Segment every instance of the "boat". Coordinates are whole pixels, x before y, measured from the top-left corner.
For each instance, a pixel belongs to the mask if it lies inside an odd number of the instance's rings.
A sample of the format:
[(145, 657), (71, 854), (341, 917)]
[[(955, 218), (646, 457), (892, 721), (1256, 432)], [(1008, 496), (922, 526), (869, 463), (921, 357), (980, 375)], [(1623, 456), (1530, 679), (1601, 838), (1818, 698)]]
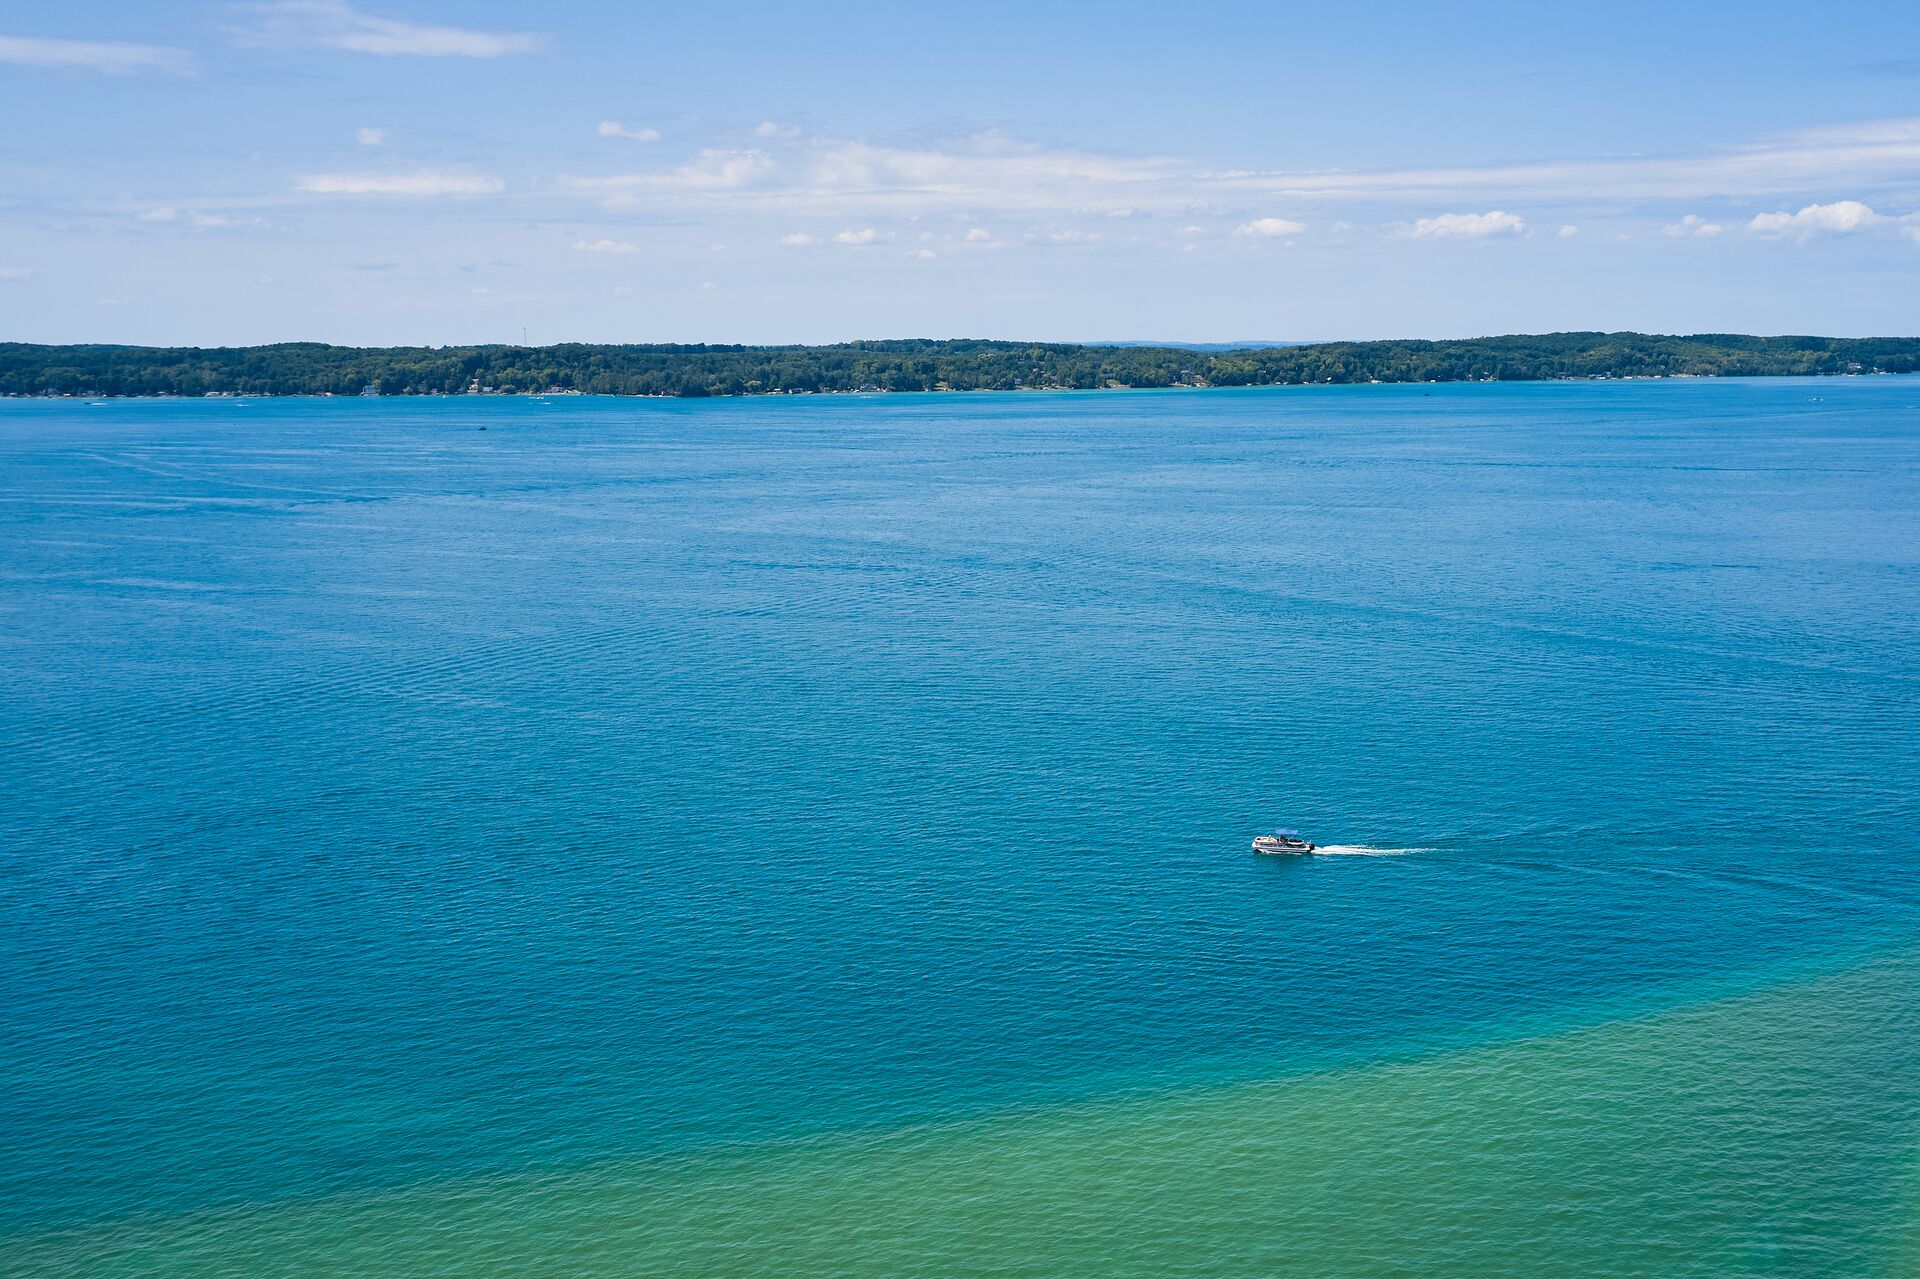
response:
[(1318, 846), (1303, 839), (1293, 830), (1281, 829), (1274, 834), (1257, 836), (1252, 840), (1252, 849), (1255, 853), (1273, 855), (1304, 855), (1317, 851)]

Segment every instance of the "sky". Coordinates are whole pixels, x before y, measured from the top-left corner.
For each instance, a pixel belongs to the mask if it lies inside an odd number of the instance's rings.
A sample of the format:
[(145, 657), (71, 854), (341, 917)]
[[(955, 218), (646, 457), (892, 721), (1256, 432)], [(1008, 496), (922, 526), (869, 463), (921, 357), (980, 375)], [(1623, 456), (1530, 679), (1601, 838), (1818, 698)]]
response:
[(78, 0), (0, 8), (0, 340), (225, 345), (288, 340), (437, 345), (479, 342), (821, 342), (890, 336), (1217, 342), (1460, 336), (1573, 329), (1920, 335), (1920, 5), (1867, 0), (1831, 12), (1797, 3), (1523, 4), (1051, 3), (657, 4), (505, 0)]

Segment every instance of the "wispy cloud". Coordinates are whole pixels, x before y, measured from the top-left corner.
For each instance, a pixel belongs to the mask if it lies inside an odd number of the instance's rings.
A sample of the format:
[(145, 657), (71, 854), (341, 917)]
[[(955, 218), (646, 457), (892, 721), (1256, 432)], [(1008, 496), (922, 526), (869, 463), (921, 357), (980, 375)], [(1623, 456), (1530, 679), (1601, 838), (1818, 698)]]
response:
[(356, 131), (356, 141), (362, 146), (378, 146), (383, 145), (386, 139), (386, 133), (384, 129), (376, 127), (362, 127)]
[(102, 42), (0, 35), (0, 63), (51, 68), (82, 69), (106, 74), (125, 75), (148, 71), (188, 74), (192, 69), (191, 59), (185, 51), (177, 48), (120, 42)]
[[(626, 203), (680, 209), (693, 200), (743, 213), (758, 209), (842, 217), (1023, 215), (1065, 224), (1120, 215), (1190, 219), (1197, 208), (1240, 214), (1232, 224), (1257, 237), (1269, 222), (1255, 203), (1277, 197), (1363, 200), (1384, 205), (1428, 200), (1452, 192), (1514, 220), (1534, 214), (1530, 206), (1569, 202), (1623, 206), (1656, 201), (1818, 190), (1842, 176), (1907, 180), (1920, 175), (1920, 119), (1873, 122), (1796, 134), (1699, 155), (1561, 160), (1516, 164), (1335, 173), (1300, 173), (1202, 169), (1165, 156), (1129, 156), (1033, 145), (990, 132), (935, 145), (901, 146), (858, 140), (810, 138), (776, 161), (763, 151), (711, 148), (681, 167), (661, 172), (571, 177), (562, 183), (567, 189), (626, 193)], [(1405, 235), (1468, 238), (1526, 233), (1527, 228), (1475, 213), (1426, 217), (1406, 225)], [(767, 121), (762, 136), (786, 136), (789, 127)], [(1297, 219), (1278, 217), (1269, 236), (1296, 234), (1279, 227)], [(610, 121), (603, 132), (637, 133)], [(1542, 219), (1551, 232), (1563, 223)]]
[(314, 47), (385, 56), (492, 58), (539, 51), (549, 42), (543, 34), (523, 32), (494, 32), (412, 22), (365, 13), (340, 0), (276, 0), (245, 7), (255, 18), (255, 26), (238, 33), (246, 43), (279, 47)]
[(429, 171), (411, 173), (343, 173), (307, 175), (296, 180), (296, 190), (312, 194), (350, 196), (452, 197), (469, 197), (496, 194), (505, 188), (501, 179), (483, 175)]
[(842, 230), (833, 237), (836, 243), (849, 246), (866, 246), (875, 244), (886, 238), (880, 231), (872, 227)]
[[(1025, 223), (1012, 236), (1046, 244), (1092, 231), (1119, 215), (1196, 222), (1196, 213), (1231, 218), (1220, 230), (1285, 239), (1296, 219), (1262, 213), (1274, 200), (1349, 200), (1377, 205), (1397, 236), (1471, 240), (1530, 233), (1530, 219), (1557, 235), (1571, 204), (1637, 211), (1669, 201), (1724, 198), (1771, 201), (1800, 194), (1802, 202), (1845, 181), (1864, 194), (1920, 180), (1920, 117), (1812, 130), (1701, 154), (1337, 173), (1300, 173), (1205, 169), (1167, 156), (1129, 156), (1030, 144), (993, 132), (916, 147), (810, 136), (776, 150), (710, 147), (675, 168), (561, 178), (557, 191), (596, 194), (614, 206), (709, 216), (792, 215), (862, 225), (890, 218), (949, 219), (963, 227), (984, 216)], [(1413, 208), (1395, 218), (1392, 207), (1418, 203), (1486, 211), (1431, 214)], [(644, 136), (647, 131), (608, 121), (601, 130), (610, 136)], [(785, 137), (790, 127), (769, 120), (762, 135)], [(1656, 228), (1675, 216), (1668, 208), (1658, 208)]]
[(268, 223), (260, 217), (212, 213), (194, 209), (182, 210), (173, 206), (157, 206), (139, 212), (134, 216), (141, 222), (160, 225), (179, 225), (195, 230), (246, 229), (266, 227)]
[(692, 162), (664, 172), (614, 175), (598, 177), (565, 177), (561, 184), (571, 189), (595, 192), (630, 193), (647, 191), (672, 192), (699, 192), (732, 191), (745, 186), (772, 170), (773, 162), (765, 153), (755, 150), (736, 151), (710, 148), (702, 151)]
[(572, 246), (575, 251), (608, 254), (631, 254), (638, 251), (638, 246), (631, 243), (604, 239), (577, 242)]
[(1483, 213), (1449, 213), (1419, 219), (1399, 233), (1406, 238), (1462, 238), (1477, 239), (1503, 235), (1516, 236), (1526, 234), (1527, 224), (1522, 216), (1501, 210), (1494, 210)]
[(1110, 218), (1150, 209), (1183, 207), (1194, 195), (1180, 185), (1173, 162), (1160, 158), (1130, 159), (1030, 146), (987, 134), (942, 147), (901, 148), (830, 139), (810, 139), (778, 158), (762, 150), (709, 148), (678, 167), (663, 171), (562, 177), (559, 190), (601, 194), (616, 208), (653, 207), (678, 213), (690, 207), (745, 216), (773, 211), (862, 222), (889, 216), (970, 218), (984, 214), (1035, 214), (1051, 219)]
[(186, 215), (187, 226), (197, 230), (223, 230), (265, 228), (268, 224), (264, 219), (256, 217), (206, 213), (198, 211), (189, 211)]
[(1253, 219), (1241, 224), (1234, 232), (1236, 236), (1256, 238), (1280, 238), (1298, 235), (1306, 230), (1306, 225), (1301, 222), (1278, 217), (1267, 216)]
[(1478, 166), (1413, 168), (1364, 172), (1242, 172), (1212, 175), (1218, 185), (1268, 193), (1329, 198), (1417, 199), (1447, 192), (1496, 191), (1513, 200), (1566, 198), (1620, 200), (1772, 195), (1842, 182), (1858, 186), (1913, 178), (1920, 170), (1920, 117), (1866, 122), (1784, 134), (1760, 142), (1694, 154), (1643, 157), (1570, 159)]
[[(671, 222), (740, 223), (745, 243), (797, 245), (800, 234), (835, 243), (834, 228), (911, 239), (947, 255), (971, 245), (1137, 243), (1175, 248), (1216, 237), (1246, 242), (1279, 241), (1320, 230), (1329, 245), (1339, 244), (1346, 219), (1403, 240), (1466, 243), (1534, 236), (1610, 243), (1610, 236), (1586, 225), (1588, 215), (1610, 220), (1604, 230), (1703, 239), (1748, 228), (1755, 236), (1805, 237), (1867, 227), (1844, 225), (1850, 203), (1866, 211), (1903, 199), (1899, 182), (1843, 188), (1859, 199), (1812, 205), (1848, 165), (1920, 182), (1920, 119), (1871, 122), (1802, 133), (1714, 154), (1334, 175), (1203, 169), (1165, 156), (1128, 156), (1025, 143), (993, 132), (915, 146), (810, 136), (760, 147), (715, 145), (641, 164), (630, 157), (653, 153), (617, 148), (630, 159), (610, 172), (513, 183), (516, 196), (557, 207), (593, 203)], [(480, 197), (507, 191), (500, 179), (462, 170), (397, 173), (333, 172), (302, 177), (297, 190), (311, 196)], [(640, 141), (656, 135), (641, 124), (608, 119), (596, 127), (603, 138)], [(1808, 184), (1783, 196), (1727, 196), (1735, 188), (1787, 182), (1797, 176)], [(1717, 221), (1686, 213), (1684, 200), (1714, 200), (1713, 208), (1744, 208)], [(1314, 216), (1291, 216), (1309, 190), (1327, 194)], [(1880, 229), (1888, 237), (1907, 223), (1896, 218)], [(1450, 184), (1461, 188), (1456, 199), (1439, 196)], [(1351, 197), (1358, 207), (1325, 209)], [(578, 206), (564, 216), (589, 216)]]
[(806, 232), (795, 232), (780, 237), (779, 244), (791, 247), (801, 247), (813, 244), (816, 238)]
[(30, 278), (34, 273), (32, 268), (16, 267), (0, 267), (0, 281), (16, 281)]
[(796, 126), (783, 124), (770, 120), (766, 120), (757, 125), (754, 130), (755, 136), (765, 139), (789, 139), (798, 137), (802, 131)]
[(929, 196), (944, 200), (974, 198), (991, 205), (1044, 205), (1069, 209), (1095, 203), (1098, 195), (1120, 188), (1153, 185), (1177, 175), (1173, 162), (1158, 158), (1107, 157), (1084, 152), (1028, 146), (994, 135), (984, 135), (954, 149), (904, 149), (853, 142), (829, 144), (816, 155), (807, 178), (818, 195)]
[(1796, 212), (1778, 211), (1756, 215), (1748, 224), (1748, 229), (1756, 234), (1776, 238), (1792, 235), (1802, 242), (1823, 234), (1846, 234), (1866, 230), (1885, 220), (1871, 208), (1858, 200), (1844, 200), (1832, 203), (1808, 205)]
[(1709, 239), (1717, 237), (1724, 232), (1725, 228), (1723, 224), (1712, 222), (1695, 214), (1686, 214), (1678, 221), (1663, 227), (1663, 234), (1669, 237)]
[(1027, 237), (1028, 242), (1041, 245), (1061, 247), (1073, 247), (1097, 244), (1104, 238), (1101, 233), (1078, 228), (1062, 227), (1049, 227), (1031, 232)]
[[(1720, 198), (1770, 199), (1847, 184), (1863, 192), (1920, 181), (1920, 116), (1809, 130), (1699, 154), (1552, 160), (1526, 163), (1348, 172), (1303, 172), (1203, 169), (1166, 156), (1130, 156), (1028, 144), (994, 133), (912, 148), (848, 139), (808, 138), (777, 166), (762, 152), (711, 150), (671, 173), (572, 179), (574, 188), (623, 190), (672, 204), (682, 198), (752, 196), (730, 207), (761, 207), (841, 217), (1023, 215), (1062, 220), (1128, 215), (1191, 218), (1195, 210), (1238, 211), (1238, 225), (1258, 225), (1257, 204), (1277, 198), (1363, 201), (1381, 205), (1436, 202), (1447, 196), (1519, 219), (1537, 205), (1631, 206), (1663, 201)], [(1421, 219), (1406, 234), (1466, 237), (1526, 232), (1475, 214)]]
[(597, 128), (598, 137), (613, 138), (644, 142), (658, 142), (662, 136), (659, 130), (648, 127), (629, 128), (616, 121), (608, 120), (601, 122)]

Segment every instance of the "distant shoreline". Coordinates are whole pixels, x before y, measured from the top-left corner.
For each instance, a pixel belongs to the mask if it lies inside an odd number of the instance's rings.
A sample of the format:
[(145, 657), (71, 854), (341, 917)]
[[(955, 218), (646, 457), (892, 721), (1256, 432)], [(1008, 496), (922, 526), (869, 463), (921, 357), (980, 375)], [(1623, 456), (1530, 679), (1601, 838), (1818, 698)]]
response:
[(1027, 343), (960, 339), (857, 342), (823, 346), (601, 345), (357, 348), (303, 342), (252, 347), (190, 348), (0, 343), (0, 396), (74, 398), (527, 395), (593, 394), (656, 398), (914, 392), (1182, 389), (1319, 385), (1572, 381), (1725, 377), (1882, 375), (1920, 372), (1920, 338), (1773, 337), (1580, 332), (1435, 341), (1339, 342), (1237, 349)]
[(1232, 385), (1066, 387), (962, 388), (793, 391), (743, 391), (696, 397), (655, 392), (645, 393), (562, 391), (498, 391), (477, 393), (399, 392), (376, 395), (317, 392), (209, 392), (197, 395), (109, 393), (32, 394), (0, 391), (0, 401), (168, 401), (195, 402), (203, 400), (363, 400), (367, 399), (464, 400), (548, 399), (557, 398), (648, 400), (775, 398), (865, 398), (915, 395), (948, 396), (991, 394), (1050, 395), (1079, 394), (1113, 395), (1175, 391), (1195, 393), (1328, 388), (1488, 385), (1583, 385), (1597, 383), (1676, 381), (1714, 382), (1747, 379), (1805, 378), (1827, 380), (1915, 376), (1908, 372), (1895, 373), (1884, 370), (1869, 374), (1834, 373), (1624, 375), (1608, 377), (1501, 378), (1406, 381), (1249, 383)]

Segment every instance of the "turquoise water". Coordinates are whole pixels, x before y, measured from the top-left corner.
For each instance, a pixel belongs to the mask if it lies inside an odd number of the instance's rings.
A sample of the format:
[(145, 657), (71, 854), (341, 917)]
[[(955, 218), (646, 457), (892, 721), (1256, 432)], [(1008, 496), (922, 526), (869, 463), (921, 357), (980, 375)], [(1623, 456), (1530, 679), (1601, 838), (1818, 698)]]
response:
[[(1920, 797), (1920, 380), (1874, 379), (741, 400), (0, 402), (0, 860), (0, 1271), (8, 1274), (1299, 1275), (1909, 1274), (1920, 1261)], [(1365, 855), (1257, 860), (1246, 840), (1280, 823)]]

